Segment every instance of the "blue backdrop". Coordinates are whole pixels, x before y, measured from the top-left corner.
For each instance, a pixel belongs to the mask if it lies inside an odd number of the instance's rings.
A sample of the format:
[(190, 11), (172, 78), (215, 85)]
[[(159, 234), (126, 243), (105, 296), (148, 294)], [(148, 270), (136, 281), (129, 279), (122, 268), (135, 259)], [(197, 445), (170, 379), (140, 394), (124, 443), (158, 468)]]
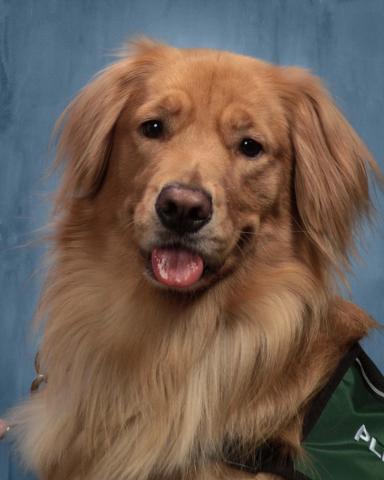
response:
[[(198, 46), (226, 49), (259, 57), (273, 62), (306, 66), (322, 77), (349, 120), (364, 139), (383, 168), (384, 130), (384, 2), (379, 0), (115, 0), (0, 0), (0, 307), (0, 414), (26, 395), (33, 374), (32, 362), (35, 345), (31, 338), (29, 327), (42, 279), (39, 263), (44, 247), (28, 246), (35, 230), (46, 223), (49, 203), (45, 194), (54, 190), (55, 180), (43, 181), (43, 174), (53, 155), (48, 150), (49, 139), (55, 119), (78, 90), (101, 68), (112, 61), (112, 53), (127, 39), (141, 33), (182, 47)], [(379, 214), (376, 230), (367, 232), (362, 261), (354, 268), (355, 276), (351, 277), (352, 299), (380, 321), (384, 321), (384, 224), (383, 220), (384, 198), (378, 194), (376, 203)], [(24, 480), (31, 477), (22, 473), (10, 453), (8, 444), (3, 442), (0, 446), (0, 480)], [(384, 370), (384, 338), (376, 333), (366, 343), (368, 351)]]

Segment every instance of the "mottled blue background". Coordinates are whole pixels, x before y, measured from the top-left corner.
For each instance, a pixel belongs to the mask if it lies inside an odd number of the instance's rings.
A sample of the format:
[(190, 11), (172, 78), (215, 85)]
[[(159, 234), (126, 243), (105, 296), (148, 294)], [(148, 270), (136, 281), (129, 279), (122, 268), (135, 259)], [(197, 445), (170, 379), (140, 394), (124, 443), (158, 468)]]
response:
[[(29, 325), (36, 303), (42, 277), (39, 267), (43, 247), (31, 247), (26, 244), (35, 236), (33, 232), (47, 221), (48, 204), (45, 194), (54, 190), (55, 180), (43, 181), (42, 176), (53, 155), (47, 151), (54, 120), (78, 90), (101, 68), (112, 61), (111, 53), (127, 39), (138, 34), (145, 34), (181, 47), (200, 46), (231, 50), (263, 58), (273, 62), (306, 66), (322, 77), (350, 121), (367, 143), (383, 168), (384, 130), (384, 2), (380, 0), (237, 0), (133, 0), (104, 1), (100, 0), (0, 0), (0, 313), (0, 413), (25, 396), (32, 376), (32, 358), (35, 347), (29, 333)], [(374, 232), (368, 232), (363, 260), (355, 269), (355, 276), (351, 278), (353, 300), (364, 308), (380, 321), (384, 321), (384, 224), (383, 220), (384, 196), (377, 196), (378, 226)], [(0, 444), (0, 480), (24, 480), (31, 477), (23, 475), (10, 455), (8, 443)], [(377, 334), (366, 342), (368, 351), (384, 370), (384, 338)]]

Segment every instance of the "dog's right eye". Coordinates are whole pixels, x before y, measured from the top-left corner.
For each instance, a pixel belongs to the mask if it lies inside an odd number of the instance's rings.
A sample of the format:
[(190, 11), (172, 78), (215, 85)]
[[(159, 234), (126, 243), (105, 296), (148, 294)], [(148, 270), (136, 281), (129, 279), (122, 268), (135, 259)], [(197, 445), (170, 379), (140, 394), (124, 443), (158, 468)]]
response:
[(154, 120), (149, 120), (142, 123), (140, 127), (141, 131), (142, 134), (146, 137), (152, 139), (156, 139), (161, 137), (163, 133), (164, 129), (163, 123), (162, 121), (157, 119), (152, 119)]

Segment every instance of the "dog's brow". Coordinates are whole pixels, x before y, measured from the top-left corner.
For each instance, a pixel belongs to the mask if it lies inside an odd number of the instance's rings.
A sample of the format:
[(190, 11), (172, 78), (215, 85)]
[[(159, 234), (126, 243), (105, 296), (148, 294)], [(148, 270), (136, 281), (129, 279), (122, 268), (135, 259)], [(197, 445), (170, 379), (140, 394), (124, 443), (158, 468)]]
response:
[(243, 108), (230, 105), (224, 112), (223, 117), (223, 121), (228, 125), (231, 130), (243, 130), (248, 129), (254, 126), (254, 121), (251, 115)]
[(151, 101), (142, 107), (144, 111), (156, 111), (163, 112), (169, 115), (177, 115), (183, 110), (187, 110), (191, 103), (190, 99), (186, 92), (182, 91), (175, 91), (173, 92), (167, 93)]
[(180, 112), (182, 108), (184, 103), (181, 94), (176, 93), (172, 93), (167, 95), (160, 100), (158, 104), (158, 108), (159, 108), (166, 111), (170, 114), (177, 114)]

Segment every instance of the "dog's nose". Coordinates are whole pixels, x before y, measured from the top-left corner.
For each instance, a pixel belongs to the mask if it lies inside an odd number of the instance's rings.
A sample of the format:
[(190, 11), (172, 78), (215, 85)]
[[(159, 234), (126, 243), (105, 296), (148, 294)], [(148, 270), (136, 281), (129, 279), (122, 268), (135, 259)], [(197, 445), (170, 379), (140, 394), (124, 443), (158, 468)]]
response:
[(194, 188), (184, 185), (183, 184), (170, 184), (164, 187), (159, 194), (156, 201), (155, 208), (158, 216), (164, 226), (169, 229), (181, 233), (191, 233), (197, 231), (210, 221), (212, 214), (212, 202), (211, 197), (205, 190), (198, 188)]

